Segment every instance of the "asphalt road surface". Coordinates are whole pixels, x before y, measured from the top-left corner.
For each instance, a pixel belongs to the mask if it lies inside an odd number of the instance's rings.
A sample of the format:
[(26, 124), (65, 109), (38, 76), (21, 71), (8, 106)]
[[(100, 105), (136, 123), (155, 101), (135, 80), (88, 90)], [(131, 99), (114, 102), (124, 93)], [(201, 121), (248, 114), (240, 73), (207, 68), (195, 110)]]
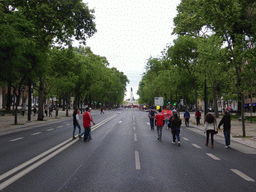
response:
[(8, 191), (12, 192), (21, 191), (49, 192), (54, 191), (110, 191), (168, 191), (181, 192), (229, 191), (256, 191), (256, 150), (237, 143), (231, 143), (232, 148), (227, 150), (224, 146), (224, 140), (220, 137), (215, 137), (215, 145), (213, 149), (204, 145), (205, 137), (202, 131), (192, 127), (181, 127), (181, 146), (172, 144), (172, 136), (170, 131), (164, 127), (162, 141), (157, 141), (157, 132), (150, 130), (149, 120), (146, 113), (135, 109), (119, 109), (108, 111), (103, 115), (96, 111), (93, 117), (96, 125), (91, 127), (93, 140), (86, 142), (81, 139), (72, 139), (73, 124), (71, 119), (63, 122), (6, 135), (0, 137), (0, 191)]

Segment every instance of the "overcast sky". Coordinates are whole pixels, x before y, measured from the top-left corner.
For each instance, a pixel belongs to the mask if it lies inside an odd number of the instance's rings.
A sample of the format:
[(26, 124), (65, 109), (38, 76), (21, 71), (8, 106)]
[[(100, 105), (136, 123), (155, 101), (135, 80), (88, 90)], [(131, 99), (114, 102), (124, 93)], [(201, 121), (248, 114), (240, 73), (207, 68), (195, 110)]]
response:
[(171, 35), (173, 28), (173, 19), (177, 13), (176, 8), (180, 1), (181, 0), (83, 0), (84, 3), (88, 3), (88, 7), (95, 10), (95, 20), (97, 33), (87, 40), (86, 45), (90, 47), (94, 54), (106, 57), (110, 64), (110, 67), (115, 67), (126, 75), (130, 81), (127, 87), (127, 91), (125, 99), (130, 98), (130, 94), (131, 86), (133, 89), (134, 96), (137, 100), (138, 96), (136, 93), (143, 73), (145, 71), (145, 66), (150, 56), (155, 57), (159, 57), (166, 45), (172, 43), (175, 37)]

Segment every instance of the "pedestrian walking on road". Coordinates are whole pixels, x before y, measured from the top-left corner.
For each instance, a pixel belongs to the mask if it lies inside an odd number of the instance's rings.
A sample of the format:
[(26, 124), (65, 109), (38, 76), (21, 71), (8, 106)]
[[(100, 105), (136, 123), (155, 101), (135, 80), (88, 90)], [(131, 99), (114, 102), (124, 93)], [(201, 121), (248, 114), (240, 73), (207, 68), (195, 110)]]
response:
[(84, 135), (84, 141), (90, 141), (92, 139), (91, 136), (90, 131), (91, 133), (91, 121), (95, 126), (95, 124), (92, 117), (91, 118), (90, 109), (89, 107), (86, 107), (86, 111), (83, 115), (83, 119), (84, 133), (83, 131)]
[(26, 109), (26, 104), (24, 102), (22, 105), (22, 114), (24, 117)]
[(35, 117), (37, 111), (36, 106), (33, 106), (33, 111)]
[(201, 113), (198, 109), (195, 114), (196, 121), (197, 123), (197, 127), (200, 123), (201, 115)]
[(104, 109), (105, 108), (101, 107), (101, 114), (104, 114)]
[(223, 131), (225, 139), (225, 146), (226, 148), (230, 148), (230, 138), (231, 124), (231, 120), (230, 113), (226, 111), (225, 113), (224, 111), (223, 117), (220, 122), (218, 126), (219, 130), (220, 128), (220, 127), (223, 123)]
[(151, 130), (154, 130), (154, 121), (156, 112), (152, 106), (151, 109), (150, 108), (148, 116), (150, 121)]
[(49, 117), (52, 117), (52, 113), (53, 109), (51, 105), (49, 108)]
[(48, 113), (48, 108), (46, 104), (45, 108), (45, 112), (46, 118)]
[(184, 114), (185, 124), (188, 128), (189, 126), (190, 113), (189, 113), (187, 109)]
[(204, 125), (205, 123), (205, 129), (204, 134), (206, 131), (206, 141), (205, 145), (208, 146), (209, 138), (210, 133), (211, 135), (211, 148), (215, 147), (214, 146), (214, 134), (216, 134), (217, 130), (217, 122), (215, 116), (209, 113), (205, 116)]
[(174, 113), (173, 117), (171, 121), (171, 130), (173, 137), (173, 142), (171, 143), (175, 144), (176, 138), (177, 137), (178, 142), (178, 146), (180, 146), (180, 138), (179, 133), (180, 135), (180, 129), (181, 123), (182, 123), (180, 118), (178, 117), (177, 113)]
[(76, 139), (75, 135), (76, 127), (78, 127), (79, 131), (79, 138), (81, 138), (81, 134), (80, 136), (81, 132), (81, 128), (79, 124), (79, 118), (78, 109), (76, 108), (73, 113), (73, 123), (74, 127), (73, 132), (73, 139)]
[(58, 113), (59, 109), (58, 105), (55, 110), (56, 110), (56, 113), (55, 118), (58, 118)]
[(160, 142), (162, 139), (162, 129), (164, 125), (165, 121), (165, 117), (164, 114), (161, 113), (161, 109), (159, 109), (159, 113), (157, 115), (156, 113), (155, 120), (156, 120), (155, 123), (157, 127), (158, 139)]

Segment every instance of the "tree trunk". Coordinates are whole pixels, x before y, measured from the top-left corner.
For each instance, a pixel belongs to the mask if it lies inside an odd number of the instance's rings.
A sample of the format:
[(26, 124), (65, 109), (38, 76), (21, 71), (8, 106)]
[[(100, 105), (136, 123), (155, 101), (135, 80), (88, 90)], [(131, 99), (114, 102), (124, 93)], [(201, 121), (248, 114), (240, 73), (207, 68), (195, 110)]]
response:
[(66, 96), (66, 115), (68, 118), (68, 113), (69, 105), (68, 107), (69, 103), (69, 98), (70, 97)]
[(39, 121), (43, 121), (44, 120), (43, 105), (44, 90), (44, 86), (43, 79), (42, 77), (39, 77), (40, 84), (39, 87), (39, 104), (38, 115), (38, 119)]
[(241, 104), (241, 113), (242, 127), (243, 137), (246, 137), (245, 126), (244, 110), (244, 97), (242, 94), (241, 99), (242, 97)]
[(28, 121), (31, 121), (31, 110), (32, 106), (31, 103), (32, 105), (31, 99), (32, 95), (31, 90), (31, 85), (29, 82), (28, 89), (29, 93), (28, 94)]
[(11, 94), (11, 86), (12, 85), (8, 84), (7, 99), (6, 110), (9, 111), (11, 110), (12, 97)]
[(216, 88), (217, 87), (213, 86), (213, 97), (214, 107), (215, 117), (218, 118), (219, 116), (218, 110), (217, 99)]

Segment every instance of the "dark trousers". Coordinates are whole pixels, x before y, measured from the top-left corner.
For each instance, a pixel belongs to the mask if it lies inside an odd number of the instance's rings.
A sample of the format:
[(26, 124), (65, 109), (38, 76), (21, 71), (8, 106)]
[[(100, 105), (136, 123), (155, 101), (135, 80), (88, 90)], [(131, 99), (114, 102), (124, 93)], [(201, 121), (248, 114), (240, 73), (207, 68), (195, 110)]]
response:
[(151, 130), (154, 130), (154, 118), (150, 118), (150, 122)]
[(91, 127), (87, 127), (85, 128), (84, 129), (84, 141), (86, 141), (90, 139), (90, 135)]
[(230, 130), (224, 130), (225, 142), (226, 146), (229, 146), (230, 144)]
[(197, 127), (200, 123), (200, 117), (196, 117), (197, 125)]
[(206, 133), (206, 145), (208, 145), (209, 140), (209, 136), (211, 133), (211, 143), (213, 146), (214, 140), (214, 132), (216, 131), (212, 130), (207, 130)]
[(179, 137), (180, 132), (180, 128), (174, 128), (176, 129), (172, 129), (173, 138), (173, 142), (175, 142), (177, 136), (178, 143), (180, 140), (180, 135)]

